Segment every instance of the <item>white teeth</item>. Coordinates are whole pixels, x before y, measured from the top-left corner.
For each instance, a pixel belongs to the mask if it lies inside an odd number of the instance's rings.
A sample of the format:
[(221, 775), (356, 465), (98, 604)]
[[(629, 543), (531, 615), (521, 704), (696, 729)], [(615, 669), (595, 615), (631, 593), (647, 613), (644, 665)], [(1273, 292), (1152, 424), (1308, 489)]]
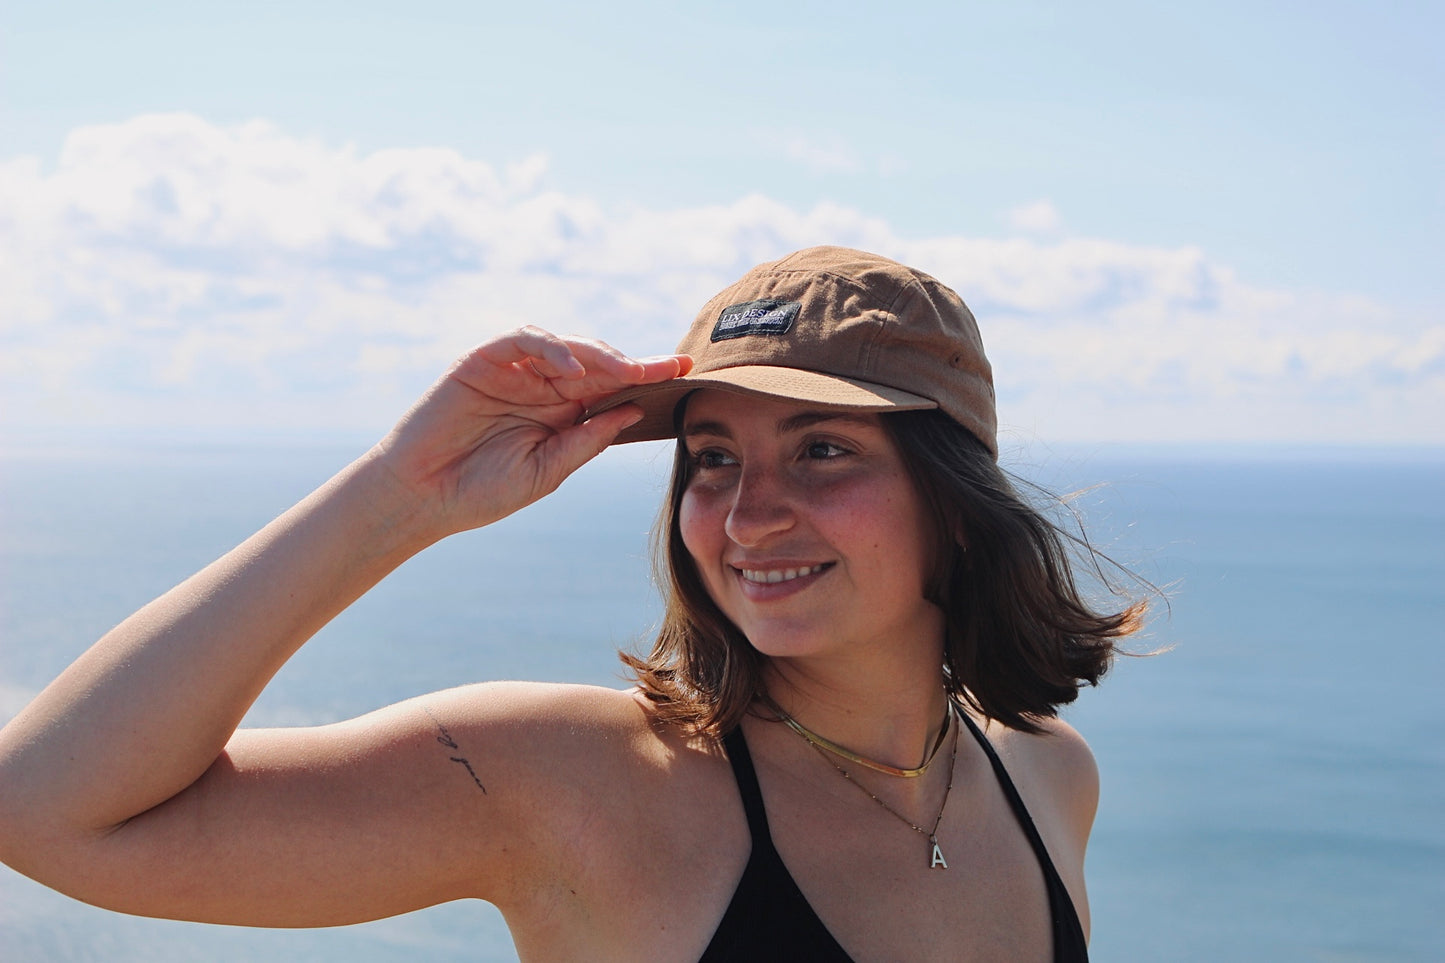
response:
[(744, 579), (751, 582), (773, 584), (791, 580), (823, 570), (821, 565), (798, 568), (790, 568), (779, 570), (740, 570)]

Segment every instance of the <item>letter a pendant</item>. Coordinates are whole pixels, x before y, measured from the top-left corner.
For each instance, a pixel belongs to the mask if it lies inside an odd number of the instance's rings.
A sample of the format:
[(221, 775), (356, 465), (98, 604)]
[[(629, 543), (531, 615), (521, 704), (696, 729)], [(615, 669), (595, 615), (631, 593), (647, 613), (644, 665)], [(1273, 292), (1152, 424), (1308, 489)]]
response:
[(932, 853), (930, 869), (939, 868), (947, 869), (948, 867), (935, 836), (929, 836), (929, 840), (932, 845)]

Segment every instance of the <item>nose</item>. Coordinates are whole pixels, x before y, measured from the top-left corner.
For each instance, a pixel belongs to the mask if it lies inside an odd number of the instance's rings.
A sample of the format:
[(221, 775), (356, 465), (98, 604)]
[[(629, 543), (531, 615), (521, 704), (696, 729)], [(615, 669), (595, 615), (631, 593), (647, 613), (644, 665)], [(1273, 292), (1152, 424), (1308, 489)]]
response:
[(770, 536), (789, 530), (796, 521), (791, 498), (784, 481), (772, 470), (747, 466), (741, 471), (725, 524), (726, 535), (736, 544), (751, 547), (764, 543)]

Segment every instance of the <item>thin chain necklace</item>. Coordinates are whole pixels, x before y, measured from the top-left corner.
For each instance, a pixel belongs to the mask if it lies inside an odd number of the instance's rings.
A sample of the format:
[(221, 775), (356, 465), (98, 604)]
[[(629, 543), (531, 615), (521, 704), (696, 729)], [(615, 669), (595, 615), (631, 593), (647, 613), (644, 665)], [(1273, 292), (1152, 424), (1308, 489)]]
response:
[[(963, 725), (960, 721), (954, 728), (954, 736), (950, 759), (949, 781), (937, 814), (931, 828), (926, 830), (905, 817), (864, 786), (856, 781), (852, 775), (825, 752), (823, 747), (804, 735), (805, 740), (850, 783), (859, 789), (880, 806), (914, 831), (926, 837), (931, 846), (930, 869), (939, 868), (946, 870), (948, 866), (937, 839), (937, 832), (951, 792), (960, 731)], [(950, 699), (946, 722), (953, 719), (955, 715)], [(785, 722), (788, 717), (784, 715)]]
[(947, 738), (953, 713), (951, 700), (946, 700), (945, 713), (937, 738), (927, 756), (918, 767), (909, 769), (898, 768), (865, 757), (828, 740), (804, 726), (764, 695), (769, 706), (785, 724), (811, 744), (815, 749), (824, 750), (849, 761), (873, 770), (897, 777), (912, 778), (924, 775)]

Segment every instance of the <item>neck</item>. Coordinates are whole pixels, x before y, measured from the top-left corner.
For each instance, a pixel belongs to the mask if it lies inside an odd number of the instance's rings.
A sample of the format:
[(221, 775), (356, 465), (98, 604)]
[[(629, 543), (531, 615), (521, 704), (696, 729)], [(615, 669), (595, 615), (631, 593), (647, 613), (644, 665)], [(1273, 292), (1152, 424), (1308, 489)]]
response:
[(940, 667), (928, 672), (907, 673), (896, 671), (862, 682), (836, 673), (825, 676), (794, 660), (770, 660), (764, 674), (769, 699), (782, 711), (819, 736), (879, 763), (902, 770), (917, 767), (938, 738), (945, 723), (946, 694)]

